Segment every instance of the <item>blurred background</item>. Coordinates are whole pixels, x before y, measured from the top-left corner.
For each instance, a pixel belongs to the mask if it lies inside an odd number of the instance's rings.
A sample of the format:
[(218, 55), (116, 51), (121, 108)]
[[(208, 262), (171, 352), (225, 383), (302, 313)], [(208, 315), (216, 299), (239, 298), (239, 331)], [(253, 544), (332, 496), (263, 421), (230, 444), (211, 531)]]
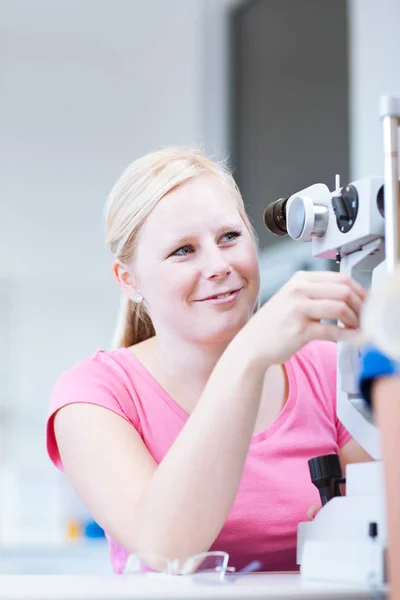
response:
[(45, 450), (45, 423), (51, 390), (59, 374), (99, 348), (109, 348), (118, 309), (119, 293), (111, 274), (111, 258), (103, 244), (102, 210), (108, 191), (125, 166), (140, 155), (168, 144), (201, 145), (214, 158), (228, 156), (259, 237), (263, 301), (297, 269), (322, 268), (310, 256), (310, 246), (270, 236), (263, 225), (263, 211), (268, 203), (318, 181), (333, 187), (335, 174), (340, 173), (342, 183), (383, 172), (381, 129), (378, 114), (378, 97), (383, 93), (400, 93), (399, 0), (97, 0), (0, 0), (0, 511), (0, 573), (73, 573), (110, 572), (106, 544), (61, 474), (50, 463)]

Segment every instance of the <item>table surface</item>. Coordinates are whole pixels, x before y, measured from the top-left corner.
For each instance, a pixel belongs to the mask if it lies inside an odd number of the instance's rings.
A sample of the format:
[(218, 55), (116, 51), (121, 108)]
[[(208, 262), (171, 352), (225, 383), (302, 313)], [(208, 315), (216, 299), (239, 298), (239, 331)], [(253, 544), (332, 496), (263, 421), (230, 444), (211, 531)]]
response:
[(332, 583), (304, 582), (298, 574), (266, 573), (249, 574), (233, 583), (219, 584), (193, 582), (190, 578), (183, 577), (163, 578), (142, 576), (94, 575), (0, 575), (0, 600), (76, 600), (84, 598), (88, 600), (125, 600), (129, 599), (148, 600), (163, 598), (185, 600), (216, 598), (230, 598), (246, 600), (253, 598), (263, 599), (280, 598), (309, 598), (322, 600), (351, 599), (372, 599), (371, 591), (362, 585)]

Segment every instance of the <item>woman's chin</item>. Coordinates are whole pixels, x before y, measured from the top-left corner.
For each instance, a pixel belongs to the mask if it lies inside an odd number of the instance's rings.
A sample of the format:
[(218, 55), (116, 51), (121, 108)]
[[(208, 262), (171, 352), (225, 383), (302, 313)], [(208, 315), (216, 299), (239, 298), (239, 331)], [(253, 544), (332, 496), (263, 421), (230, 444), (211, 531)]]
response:
[(224, 327), (219, 327), (214, 329), (211, 327), (207, 328), (205, 327), (199, 335), (199, 339), (202, 343), (215, 344), (221, 344), (225, 343), (228, 344), (239, 332), (245, 325), (249, 319), (247, 317), (242, 319), (237, 319), (228, 324)]

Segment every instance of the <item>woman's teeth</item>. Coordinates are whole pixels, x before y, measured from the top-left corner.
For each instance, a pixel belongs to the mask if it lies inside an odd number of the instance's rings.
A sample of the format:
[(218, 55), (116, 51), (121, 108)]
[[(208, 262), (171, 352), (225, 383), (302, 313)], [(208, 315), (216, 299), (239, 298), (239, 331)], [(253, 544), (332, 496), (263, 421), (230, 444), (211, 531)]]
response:
[(229, 292), (227, 293), (211, 297), (213, 298), (211, 299), (218, 299), (225, 298), (231, 295), (232, 295), (233, 292)]

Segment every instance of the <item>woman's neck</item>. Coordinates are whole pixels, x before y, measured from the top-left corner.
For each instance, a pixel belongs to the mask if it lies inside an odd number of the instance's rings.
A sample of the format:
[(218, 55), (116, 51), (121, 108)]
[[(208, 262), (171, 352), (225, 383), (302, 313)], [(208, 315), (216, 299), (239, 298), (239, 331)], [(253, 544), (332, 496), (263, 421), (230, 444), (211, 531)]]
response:
[(165, 336), (155, 336), (153, 339), (152, 349), (154, 358), (158, 366), (168, 378), (179, 379), (185, 378), (190, 379), (192, 384), (197, 388), (204, 388), (215, 366), (225, 350), (229, 343), (228, 341), (215, 344), (202, 344), (190, 342), (181, 339), (169, 338)]

